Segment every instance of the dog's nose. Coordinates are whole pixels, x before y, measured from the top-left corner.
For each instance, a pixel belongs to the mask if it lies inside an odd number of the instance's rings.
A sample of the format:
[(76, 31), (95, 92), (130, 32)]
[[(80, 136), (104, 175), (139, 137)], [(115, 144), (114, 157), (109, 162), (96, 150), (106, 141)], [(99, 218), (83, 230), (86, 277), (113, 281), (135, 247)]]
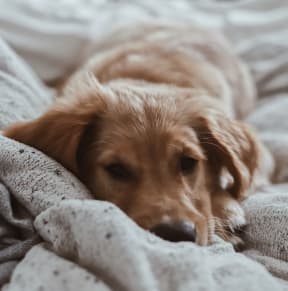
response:
[(176, 222), (160, 223), (151, 228), (150, 231), (163, 239), (173, 242), (189, 241), (194, 242), (195, 242), (196, 238), (196, 230), (194, 224), (191, 223), (186, 221), (178, 221)]

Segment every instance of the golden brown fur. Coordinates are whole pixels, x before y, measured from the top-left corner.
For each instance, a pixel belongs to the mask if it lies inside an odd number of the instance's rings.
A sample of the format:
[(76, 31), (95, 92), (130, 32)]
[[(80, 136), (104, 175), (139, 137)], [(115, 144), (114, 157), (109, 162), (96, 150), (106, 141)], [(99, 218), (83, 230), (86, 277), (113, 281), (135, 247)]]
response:
[[(148, 229), (164, 221), (186, 221), (195, 225), (197, 234), (196, 242), (204, 246), (211, 241), (211, 235), (215, 232), (223, 238), (237, 244), (239, 240), (233, 231), (245, 223), (244, 215), (239, 203), (248, 193), (259, 165), (261, 146), (255, 136), (245, 124), (234, 119), (235, 116), (242, 116), (252, 108), (254, 95), (253, 88), (246, 69), (232, 53), (225, 41), (216, 33), (193, 27), (154, 25), (143, 25), (129, 30), (121, 30), (101, 42), (96, 54), (68, 80), (62, 89), (62, 97), (43, 116), (30, 122), (17, 124), (5, 130), (5, 135), (37, 148), (57, 160), (77, 175), (90, 189), (96, 198), (111, 201), (117, 205), (141, 226)], [(222, 182), (223, 178), (230, 180), (225, 186)]]

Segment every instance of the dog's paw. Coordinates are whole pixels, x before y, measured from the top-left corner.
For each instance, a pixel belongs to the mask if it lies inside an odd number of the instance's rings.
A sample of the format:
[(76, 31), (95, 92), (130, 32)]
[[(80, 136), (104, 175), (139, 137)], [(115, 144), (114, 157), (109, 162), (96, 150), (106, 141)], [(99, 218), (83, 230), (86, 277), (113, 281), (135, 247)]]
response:
[(215, 233), (219, 236), (224, 240), (230, 242), (237, 251), (238, 251), (244, 248), (244, 242), (242, 239), (244, 228), (245, 230), (246, 222), (245, 215), (243, 210), (239, 203), (235, 199), (231, 199), (228, 204), (227, 202), (220, 211), (218, 209), (218, 215), (220, 216), (214, 218), (215, 222)]

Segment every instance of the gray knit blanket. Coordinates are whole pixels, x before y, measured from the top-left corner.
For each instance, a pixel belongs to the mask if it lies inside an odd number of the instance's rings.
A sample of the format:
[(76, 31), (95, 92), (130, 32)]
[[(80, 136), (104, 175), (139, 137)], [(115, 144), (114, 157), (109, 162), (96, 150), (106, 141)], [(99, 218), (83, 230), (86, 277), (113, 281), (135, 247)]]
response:
[(187, 0), (171, 1), (114, 1), (110, 0), (64, 1), (9, 1), (0, 0), (0, 15), (0, 122), (0, 129), (16, 121), (32, 119), (40, 115), (53, 101), (53, 93), (44, 86), (42, 80), (48, 81), (58, 77), (75, 66), (97, 49), (97, 40), (110, 29), (120, 24), (145, 19), (158, 18), (195, 22), (208, 26), (219, 27), (235, 45), (235, 49), (250, 66), (258, 88), (259, 98), (257, 106), (247, 119), (258, 131), (260, 137), (270, 150), (275, 160), (276, 168), (273, 179), (275, 184), (268, 186), (261, 192), (253, 194), (243, 204), (249, 225), (242, 236), (248, 248), (243, 253), (236, 253), (230, 244), (215, 237), (213, 245), (206, 247), (200, 247), (192, 243), (173, 243), (165, 241), (140, 228), (115, 206), (109, 203), (93, 200), (86, 188), (70, 173), (59, 164), (35, 149), (0, 136), (0, 287), (6, 291), (67, 291), (113, 290), (118, 291), (176, 291), (205, 290), (222, 291), (239, 290), (272, 291), (288, 290), (288, 81), (288, 5), (286, 1), (275, 0), (225, 1), (191, 1)]

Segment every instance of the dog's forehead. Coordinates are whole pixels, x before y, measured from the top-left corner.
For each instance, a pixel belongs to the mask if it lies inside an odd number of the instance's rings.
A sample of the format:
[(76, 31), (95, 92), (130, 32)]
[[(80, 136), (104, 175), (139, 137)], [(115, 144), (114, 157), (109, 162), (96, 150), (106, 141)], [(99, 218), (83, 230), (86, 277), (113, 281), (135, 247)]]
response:
[(115, 102), (108, 109), (108, 113), (113, 121), (114, 118), (118, 122), (125, 122), (129, 121), (131, 125), (143, 126), (153, 128), (162, 128), (167, 126), (174, 122), (177, 114), (176, 104), (174, 96), (166, 91), (153, 91), (149, 86), (146, 88), (135, 88), (135, 87), (119, 90), (116, 95)]
[(152, 135), (165, 137), (171, 130), (171, 129), (177, 125), (176, 116), (173, 109), (165, 103), (166, 104), (161, 104), (161, 103), (152, 99), (144, 101), (137, 98), (132, 98), (129, 100), (123, 101), (119, 104), (117, 104), (107, 112), (106, 119), (107, 122), (103, 123), (107, 131), (109, 131), (113, 134), (125, 137), (126, 138), (138, 138), (142, 139), (150, 137)]
[(129, 143), (139, 145), (151, 144), (151, 147), (164, 146), (169, 143), (177, 142), (180, 140), (189, 140), (195, 142), (197, 141), (196, 134), (187, 122), (188, 119), (183, 117), (183, 113), (179, 112), (178, 104), (175, 100), (173, 93), (169, 94), (167, 90), (158, 91), (150, 90), (146, 88), (136, 88), (130, 87), (125, 89), (121, 88), (115, 93), (116, 97), (112, 105), (107, 107), (107, 112), (106, 112), (102, 128), (102, 137), (109, 143), (115, 144), (115, 140), (118, 144), (122, 143), (125, 144)]
[(101, 131), (101, 142), (104, 142), (107, 147), (117, 151), (118, 152), (140, 151), (152, 153), (151, 152), (164, 154), (183, 151), (183, 148), (193, 148), (199, 144), (196, 132), (191, 127), (177, 122), (173, 116), (163, 113), (161, 108), (156, 109), (150, 111), (148, 108), (146, 112), (140, 111), (126, 111), (110, 116)]

